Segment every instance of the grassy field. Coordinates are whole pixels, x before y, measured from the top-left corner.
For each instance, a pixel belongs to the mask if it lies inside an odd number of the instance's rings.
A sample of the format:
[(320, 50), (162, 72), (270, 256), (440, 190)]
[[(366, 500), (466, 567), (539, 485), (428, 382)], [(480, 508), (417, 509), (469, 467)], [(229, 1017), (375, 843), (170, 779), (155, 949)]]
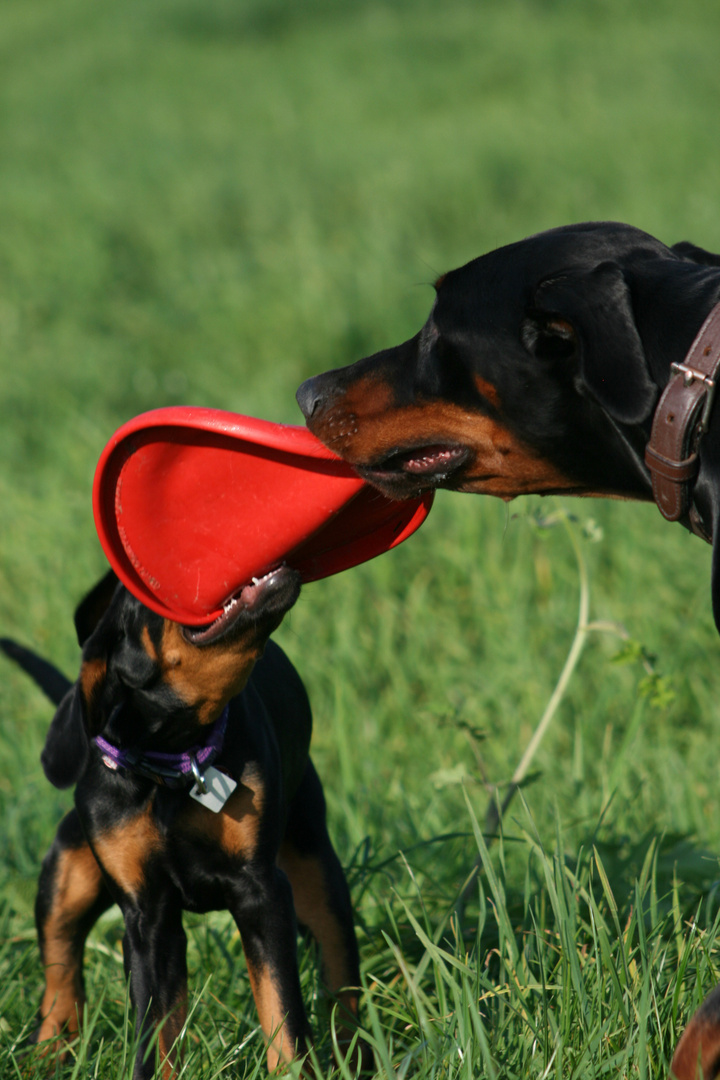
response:
[[(629, 221), (671, 243), (684, 238), (720, 250), (717, 48), (720, 8), (713, 0), (447, 0), (442, 5), (421, 0), (129, 0), (112, 6), (83, 0), (6, 0), (0, 11), (0, 633), (33, 645), (72, 675), (79, 664), (71, 620), (74, 604), (105, 568), (89, 509), (94, 464), (112, 431), (132, 415), (165, 404), (201, 404), (300, 423), (293, 391), (304, 377), (409, 337), (425, 318), (437, 274), (497, 245), (564, 222), (604, 218)], [(333, 834), (353, 887), (366, 991), (363, 1016), (381, 1077), (664, 1077), (679, 1032), (720, 969), (720, 828), (715, 741), (720, 716), (720, 645), (709, 608), (710, 551), (646, 506), (530, 499), (511, 504), (441, 494), (424, 529), (403, 548), (339, 577), (309, 586), (277, 635), (306, 679), (315, 710), (314, 758), (326, 785)], [(38, 763), (50, 708), (22, 675), (2, 660), (0, 748), (0, 1077), (44, 1076), (48, 1066), (19, 1057), (39, 1000), (41, 971), (34, 938), (33, 899), (39, 863), (72, 796), (49, 788)], [(185, 1043), (184, 1077), (263, 1076), (264, 1056), (239, 942), (227, 915), (189, 919), (192, 1021)], [(113, 909), (93, 933), (86, 958), (89, 1007), (85, 1036), (57, 1077), (129, 1077), (134, 1043), (121, 960), (122, 921)], [(487, 806), (506, 786), (552, 693), (576, 631), (579, 583), (576, 545), (588, 569), (593, 630), (529, 776), (488, 853), (483, 831)], [(300, 944), (302, 979), (318, 1036), (318, 1076), (330, 1076), (328, 1018), (312, 949)], [(484, 868), (461, 915), (457, 900), (478, 857)]]

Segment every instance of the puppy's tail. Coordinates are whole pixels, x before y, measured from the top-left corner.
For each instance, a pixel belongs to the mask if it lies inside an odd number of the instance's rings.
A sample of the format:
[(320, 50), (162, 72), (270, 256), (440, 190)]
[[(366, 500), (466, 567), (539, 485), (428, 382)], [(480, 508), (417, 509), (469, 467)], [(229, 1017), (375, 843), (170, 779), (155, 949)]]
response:
[(43, 691), (53, 704), (58, 705), (64, 697), (73, 684), (67, 677), (52, 664), (11, 639), (0, 638), (0, 649), (26, 671)]
[(720, 1075), (720, 986), (717, 986), (708, 996), (694, 1015), (684, 1032), (675, 1051), (671, 1065), (670, 1080), (712, 1080)]

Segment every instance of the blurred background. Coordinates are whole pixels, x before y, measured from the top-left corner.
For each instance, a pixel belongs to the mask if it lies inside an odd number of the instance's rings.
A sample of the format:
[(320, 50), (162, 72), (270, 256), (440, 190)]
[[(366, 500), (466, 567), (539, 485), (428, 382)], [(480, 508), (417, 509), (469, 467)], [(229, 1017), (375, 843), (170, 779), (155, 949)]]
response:
[[(719, 6), (712, 0), (443, 0), (141, 0), (108, 5), (81, 0), (5, 0), (0, 15), (0, 633), (32, 645), (74, 676), (80, 658), (71, 622), (74, 605), (106, 568), (92, 522), (90, 494), (95, 462), (115, 427), (139, 412), (170, 404), (200, 404), (300, 424), (294, 393), (303, 378), (411, 337), (427, 316), (437, 275), (495, 247), (552, 226), (594, 218), (628, 221), (670, 244), (683, 239), (720, 251), (718, 105)], [(372, 967), (391, 921), (388, 897), (421, 890), (429, 920), (445, 918), (477, 854), (464, 793), (481, 821), (496, 784), (502, 792), (547, 702), (574, 636), (578, 598), (577, 562), (565, 528), (549, 528), (560, 504), (530, 498), (510, 505), (441, 493), (426, 525), (408, 544), (376, 562), (307, 588), (277, 635), (306, 679), (317, 715), (313, 756), (326, 783), (333, 834), (356, 887), (365, 966)], [(717, 758), (720, 643), (709, 610), (709, 550), (647, 506), (567, 501), (573, 531), (590, 569), (592, 619), (622, 624), (622, 633), (594, 633), (542, 747), (525, 794), (536, 835), (553, 850), (558, 835), (569, 852), (602, 844), (621, 910), (650, 847), (659, 855), (660, 893), (678, 879), (680, 906), (714, 897), (720, 839)], [(42, 776), (38, 757), (52, 709), (4, 658), (0, 681), (0, 898), (13, 947), (5, 958), (21, 972), (3, 1039), (32, 1017), (41, 975), (33, 946), (32, 905), (38, 864), (72, 795), (52, 790)], [(528, 849), (507, 846), (508, 893), (536, 888), (527, 884)], [(412, 881), (397, 852), (409, 852)]]

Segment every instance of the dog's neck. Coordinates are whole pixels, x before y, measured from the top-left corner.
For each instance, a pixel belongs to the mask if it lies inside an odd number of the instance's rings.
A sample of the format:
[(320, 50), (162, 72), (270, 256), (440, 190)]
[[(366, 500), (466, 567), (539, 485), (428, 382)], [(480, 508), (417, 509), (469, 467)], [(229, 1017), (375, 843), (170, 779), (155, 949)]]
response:
[(671, 364), (683, 361), (708, 314), (720, 300), (720, 269), (678, 259), (673, 274), (668, 274), (666, 261), (656, 267), (651, 264), (629, 280), (635, 319), (643, 345), (651, 377), (662, 390), (671, 376)]
[(183, 788), (191, 785), (202, 769), (208, 767), (222, 751), (228, 722), (229, 709), (227, 705), (216, 721), (202, 732), (203, 740), (178, 752), (156, 751), (131, 747), (119, 747), (100, 734), (93, 740), (100, 751), (104, 765), (112, 771), (123, 770), (152, 780), (159, 785), (174, 788)]
[(174, 703), (169, 707), (166, 702), (160, 702), (158, 709), (147, 706), (141, 710), (130, 702), (125, 702), (112, 711), (100, 734), (110, 742), (122, 749), (129, 749), (142, 753), (146, 751), (176, 753), (181, 753), (189, 747), (203, 744), (212, 728), (223, 710), (219, 709), (209, 724), (201, 724), (193, 707)]

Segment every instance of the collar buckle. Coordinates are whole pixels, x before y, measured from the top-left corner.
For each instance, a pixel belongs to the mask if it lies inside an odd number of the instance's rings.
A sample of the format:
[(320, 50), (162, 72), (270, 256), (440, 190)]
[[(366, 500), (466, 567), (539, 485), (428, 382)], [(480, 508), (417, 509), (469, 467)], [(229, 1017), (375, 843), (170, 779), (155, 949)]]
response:
[(701, 417), (695, 428), (695, 436), (697, 441), (706, 432), (709, 422), (709, 418), (714, 402), (717, 385), (716, 379), (704, 372), (683, 363), (674, 362), (670, 364), (672, 372), (683, 376), (683, 385), (690, 388), (696, 380), (703, 383), (706, 388), (705, 400)]
[(191, 770), (199, 792), (204, 795), (208, 793), (209, 789), (207, 785), (204, 773), (200, 769), (195, 755), (191, 753), (190, 760)]

